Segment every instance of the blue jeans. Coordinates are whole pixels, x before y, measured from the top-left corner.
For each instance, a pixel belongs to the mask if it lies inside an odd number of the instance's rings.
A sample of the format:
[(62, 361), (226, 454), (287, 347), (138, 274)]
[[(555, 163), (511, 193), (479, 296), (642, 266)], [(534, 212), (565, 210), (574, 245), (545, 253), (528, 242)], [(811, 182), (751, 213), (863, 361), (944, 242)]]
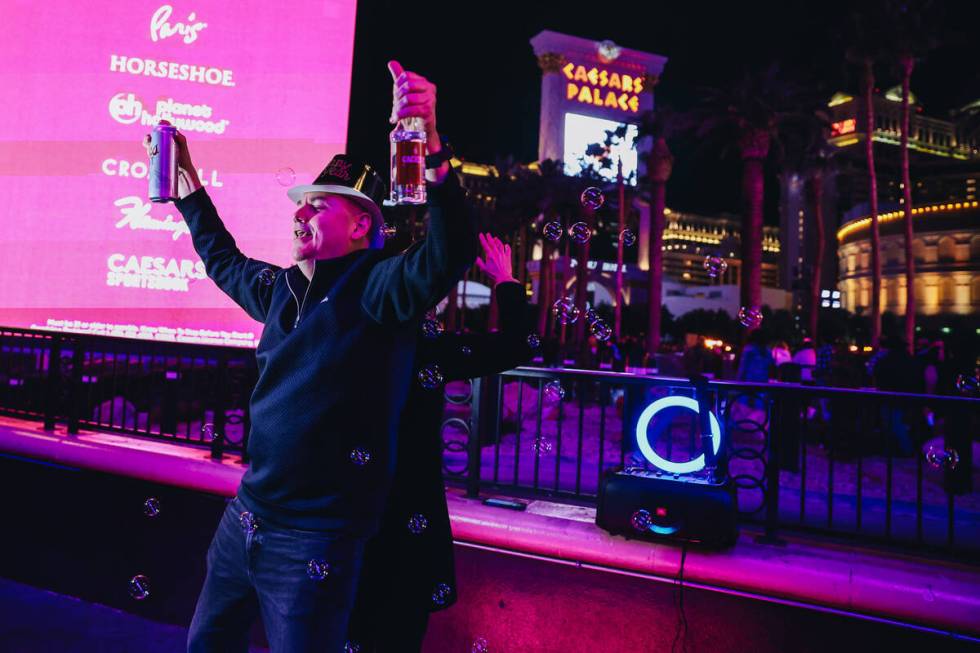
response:
[[(353, 606), (365, 540), (344, 534), (321, 533), (280, 528), (259, 520), (251, 534), (241, 525), (241, 515), (246, 509), (236, 496), (226, 507), (207, 554), (207, 574), (188, 634), (188, 653), (214, 652), (247, 653), (250, 627), (260, 613), (272, 653), (342, 653), (346, 642), (348, 619)], [(330, 566), (324, 579), (316, 580), (308, 574), (310, 560), (323, 560)]]

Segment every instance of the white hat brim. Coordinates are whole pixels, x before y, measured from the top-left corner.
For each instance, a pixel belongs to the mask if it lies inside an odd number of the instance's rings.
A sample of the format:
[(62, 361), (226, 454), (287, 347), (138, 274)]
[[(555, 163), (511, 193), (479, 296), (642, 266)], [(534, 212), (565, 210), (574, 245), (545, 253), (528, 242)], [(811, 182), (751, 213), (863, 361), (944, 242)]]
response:
[(372, 214), (373, 233), (370, 245), (372, 249), (379, 249), (383, 247), (384, 239), (382, 228), (384, 220), (379, 206), (365, 194), (349, 187), (340, 185), (309, 184), (291, 187), (287, 192), (287, 197), (296, 204), (301, 201), (305, 193), (316, 192), (341, 195), (354, 199)]

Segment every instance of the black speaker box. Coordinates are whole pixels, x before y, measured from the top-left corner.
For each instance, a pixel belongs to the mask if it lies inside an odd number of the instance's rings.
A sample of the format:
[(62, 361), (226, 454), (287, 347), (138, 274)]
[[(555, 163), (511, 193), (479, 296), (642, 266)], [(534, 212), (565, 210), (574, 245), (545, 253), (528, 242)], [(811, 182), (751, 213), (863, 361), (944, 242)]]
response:
[(610, 533), (654, 541), (674, 540), (701, 543), (709, 546), (722, 548), (734, 545), (738, 533), (736, 500), (734, 487), (730, 480), (719, 482), (700, 476), (682, 476), (678, 477), (658, 475), (653, 471), (607, 471), (600, 486), (596, 519), (597, 525)]

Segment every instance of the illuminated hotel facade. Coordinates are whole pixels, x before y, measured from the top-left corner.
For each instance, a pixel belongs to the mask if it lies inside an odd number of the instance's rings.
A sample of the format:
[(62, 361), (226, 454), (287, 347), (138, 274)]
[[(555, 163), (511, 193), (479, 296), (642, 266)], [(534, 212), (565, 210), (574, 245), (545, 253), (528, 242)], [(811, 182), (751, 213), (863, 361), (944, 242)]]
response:
[[(917, 259), (917, 284), (922, 284), (922, 292), (917, 294), (917, 311), (924, 314), (963, 313), (977, 310), (975, 284), (977, 259), (976, 222), (977, 181), (980, 176), (980, 144), (964, 129), (971, 113), (980, 110), (980, 101), (954, 112), (949, 120), (927, 116), (913, 93), (910, 97), (909, 149)], [(870, 245), (867, 224), (869, 186), (864, 147), (866, 140), (864, 103), (860, 98), (837, 92), (828, 102), (832, 128), (828, 143), (839, 149), (834, 172), (825, 176), (823, 204), (824, 231), (829, 240), (835, 234), (844, 239), (827, 243), (820, 288), (841, 290), (843, 307), (851, 311), (870, 309)], [(900, 148), (901, 94), (897, 87), (873, 97), (875, 115), (873, 132), (882, 240), (882, 310), (905, 313), (904, 244), (901, 213), (902, 193)], [(809, 284), (813, 267), (811, 246), (815, 241), (812, 209), (804, 199), (804, 180), (800, 175), (784, 174), (781, 187), (782, 271), (786, 289), (794, 291), (794, 306), (801, 314), (808, 311)]]
[[(915, 260), (915, 292), (917, 313), (926, 315), (945, 314), (980, 314), (980, 201), (973, 199), (968, 201), (926, 204), (913, 208), (913, 223), (915, 231), (912, 247)], [(853, 312), (869, 310), (871, 300), (870, 217), (861, 216), (844, 224), (837, 232), (840, 288), (844, 307)], [(904, 222), (903, 211), (897, 210), (880, 214), (882, 281), (880, 300), (882, 310), (904, 315), (906, 296)]]
[[(695, 308), (721, 309), (736, 315), (738, 308), (738, 290), (742, 268), (739, 256), (741, 223), (736, 215), (707, 216), (665, 208), (665, 227), (663, 237), (664, 290), (661, 297), (672, 314), (679, 315)], [(590, 301), (595, 304), (612, 303), (615, 293), (616, 249), (619, 230), (617, 221), (606, 224), (600, 221), (591, 242), (588, 280)], [(635, 200), (630, 210), (629, 223), (639, 225), (637, 243), (624, 251), (624, 304), (646, 303), (649, 263), (649, 207), (641, 200)], [(501, 173), (495, 166), (454, 159), (454, 165), (471, 202), (492, 221), (497, 199), (493, 189)], [(778, 227), (764, 225), (762, 277), (764, 303), (773, 308), (789, 308), (789, 295), (779, 288), (779, 267), (780, 241)], [(540, 242), (530, 228), (524, 227), (512, 239), (515, 256), (515, 273), (537, 299), (538, 283), (542, 251)], [(572, 256), (562, 256), (555, 252), (556, 272), (565, 276), (565, 291), (574, 291), (576, 262)], [(709, 277), (702, 264), (707, 255), (721, 256), (727, 262), (727, 269), (716, 278)], [(474, 284), (468, 291), (471, 301), (475, 291), (488, 298), (489, 290)], [(483, 277), (477, 273), (474, 278), (478, 285)], [(535, 171), (538, 165), (534, 163), (527, 167)]]
[[(530, 41), (542, 73), (542, 96), (539, 133), (539, 160), (549, 159), (563, 162), (566, 174), (575, 175), (588, 165), (611, 185), (615, 180), (615, 171), (600, 166), (584, 152), (589, 144), (604, 142), (606, 131), (623, 127), (626, 135), (607, 155), (617, 160), (622, 156), (624, 177), (631, 188), (645, 172), (645, 156), (650, 148), (649, 138), (635, 142), (640, 114), (654, 108), (653, 89), (667, 60), (662, 56), (544, 30)], [(740, 218), (733, 215), (707, 216), (667, 209), (663, 239), (664, 261), (663, 302), (675, 316), (696, 308), (723, 309), (734, 315), (738, 312), (738, 288), (742, 268), (740, 258)], [(614, 303), (618, 218), (600, 212), (590, 247), (588, 299), (593, 304)], [(637, 234), (637, 243), (624, 251), (624, 304), (646, 303), (649, 264), (650, 206), (638, 197), (627, 206), (627, 223)], [(453, 162), (476, 207), (493, 214), (495, 201), (494, 189), (502, 171), (493, 166), (464, 161)], [(779, 228), (764, 227), (762, 279), (765, 302), (774, 308), (788, 308), (787, 294), (779, 290)], [(537, 300), (542, 249), (534, 234), (525, 228), (513, 239), (518, 275)], [(556, 273), (565, 280), (566, 293), (575, 291), (574, 251), (554, 252)], [(702, 264), (708, 254), (724, 257), (729, 268), (717, 278), (709, 277)], [(536, 172), (537, 162), (527, 167)]]
[[(742, 265), (738, 257), (740, 224), (737, 219), (711, 217), (676, 211), (667, 208), (664, 235), (664, 267), (662, 301), (672, 314), (679, 315), (696, 308), (721, 309), (736, 315), (738, 309), (738, 291)], [(647, 242), (641, 249), (639, 240), (634, 251), (623, 259), (624, 305), (646, 304), (649, 263)], [(616, 255), (602, 254), (602, 249), (597, 247), (593, 259), (589, 261), (588, 295), (592, 304), (612, 304), (615, 293)], [(763, 237), (763, 272), (764, 302), (774, 308), (785, 308), (785, 293), (774, 291), (778, 281), (778, 229), (766, 226)], [(574, 292), (576, 260), (572, 257), (556, 257), (557, 274), (564, 273), (566, 294)], [(541, 257), (541, 248), (539, 242), (532, 249), (527, 261), (528, 281), (536, 297)], [(702, 264), (708, 255), (720, 255), (729, 266), (716, 278), (709, 277)], [(609, 234), (610, 242), (617, 235)]]

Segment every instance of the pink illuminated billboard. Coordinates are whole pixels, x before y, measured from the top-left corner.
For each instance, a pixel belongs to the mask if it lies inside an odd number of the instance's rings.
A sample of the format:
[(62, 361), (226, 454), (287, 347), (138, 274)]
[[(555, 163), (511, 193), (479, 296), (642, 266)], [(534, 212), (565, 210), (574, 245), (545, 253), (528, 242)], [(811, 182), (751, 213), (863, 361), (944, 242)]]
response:
[(208, 280), (179, 213), (173, 205), (149, 203), (146, 158), (140, 140), (161, 117), (178, 124), (188, 140), (200, 176), (240, 249), (250, 257), (289, 266), (291, 205), (285, 194), (288, 186), (311, 181), (332, 155), (345, 149), (351, 80), (355, 13), (355, 0), (313, 0), (278, 3), (253, 0), (231, 3), (215, 0), (88, 2), (11, 0), (0, 3), (0, 96), (4, 112), (0, 119), (0, 325), (188, 342), (255, 346), (262, 329)]

